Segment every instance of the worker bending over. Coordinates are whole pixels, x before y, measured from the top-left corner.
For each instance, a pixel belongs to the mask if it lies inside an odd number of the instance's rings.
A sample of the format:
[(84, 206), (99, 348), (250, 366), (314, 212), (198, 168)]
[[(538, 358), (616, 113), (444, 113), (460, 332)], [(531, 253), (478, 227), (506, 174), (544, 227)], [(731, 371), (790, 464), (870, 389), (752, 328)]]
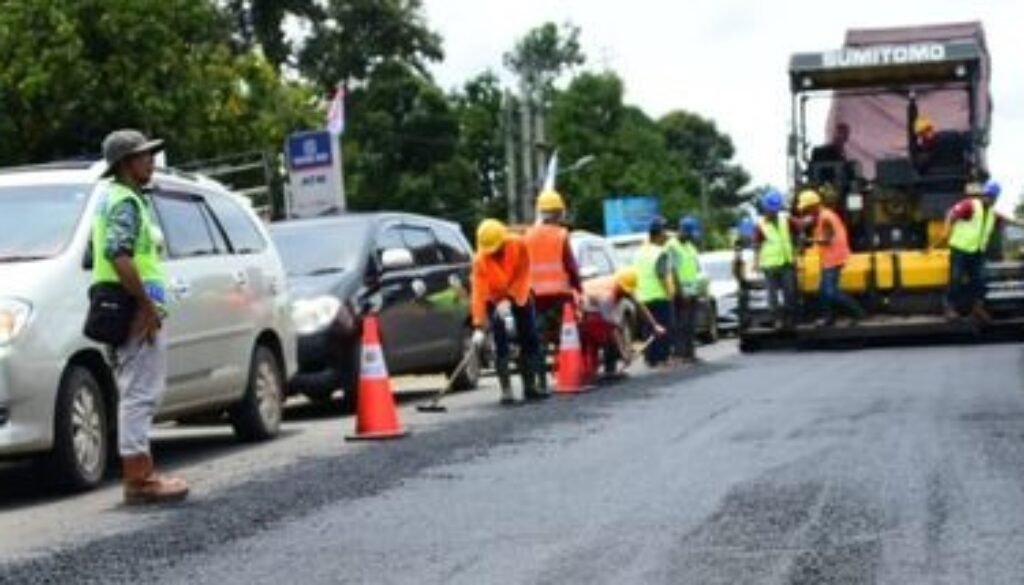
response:
[(603, 348), (604, 368), (606, 374), (616, 374), (619, 358), (627, 368), (634, 361), (633, 349), (624, 333), (624, 328), (632, 326), (624, 320), (621, 308), (623, 302), (629, 301), (637, 308), (643, 324), (655, 337), (664, 337), (667, 333), (665, 327), (659, 323), (643, 303), (639, 302), (635, 295), (638, 288), (639, 278), (638, 272), (633, 268), (623, 268), (616, 273), (612, 286), (604, 288), (588, 290), (583, 298), (583, 338), (593, 363), (597, 364), (596, 355), (598, 350)]
[(489, 321), (495, 345), (495, 364), (501, 390), (501, 403), (506, 405), (514, 403), (510, 375), (510, 347), (505, 323), (497, 306), (508, 302), (520, 348), (519, 369), (522, 377), (524, 397), (528, 400), (547, 398), (546, 383), (538, 334), (534, 301), (530, 283), (530, 257), (526, 246), (520, 237), (509, 234), (505, 225), (497, 220), (487, 219), (480, 223), (477, 232), (477, 253), (473, 261), (472, 278), (472, 318), (474, 329), (473, 344), (480, 349), (486, 341), (485, 330)]

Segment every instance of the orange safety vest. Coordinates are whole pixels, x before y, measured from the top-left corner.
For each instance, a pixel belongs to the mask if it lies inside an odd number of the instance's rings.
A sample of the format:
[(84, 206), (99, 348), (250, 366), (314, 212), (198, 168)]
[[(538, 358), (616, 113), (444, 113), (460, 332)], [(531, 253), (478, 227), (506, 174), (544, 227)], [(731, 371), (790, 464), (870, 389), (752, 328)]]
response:
[(496, 304), (509, 298), (519, 307), (527, 304), (531, 295), (530, 276), (530, 268), (531, 262), (527, 248), (522, 239), (516, 236), (509, 236), (505, 242), (500, 256), (493, 254), (489, 255), (478, 253), (474, 259), (472, 275), (472, 315), (474, 327), (484, 327), (487, 322), (487, 304)]
[(561, 226), (548, 224), (539, 224), (530, 228), (525, 235), (525, 242), (530, 254), (532, 287), (537, 296), (555, 296), (568, 295), (572, 293), (569, 276), (565, 266), (564, 256), (569, 234), (568, 230)]
[(850, 250), (847, 230), (838, 214), (827, 208), (822, 208), (818, 216), (814, 232), (814, 240), (823, 240), (826, 236), (825, 227), (826, 223), (831, 226), (833, 234), (831, 243), (827, 245), (818, 244), (821, 260), (823, 270), (843, 266), (850, 255)]

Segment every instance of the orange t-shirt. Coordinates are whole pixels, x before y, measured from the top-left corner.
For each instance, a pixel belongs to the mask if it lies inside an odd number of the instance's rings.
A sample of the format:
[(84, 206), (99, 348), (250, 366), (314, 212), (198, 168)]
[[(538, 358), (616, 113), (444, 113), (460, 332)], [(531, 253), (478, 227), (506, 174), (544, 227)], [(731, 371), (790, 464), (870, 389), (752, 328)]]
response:
[(531, 292), (531, 261), (526, 245), (520, 237), (510, 236), (506, 240), (500, 253), (488, 255), (478, 253), (473, 261), (472, 282), (472, 316), (474, 327), (485, 327), (487, 320), (487, 305), (501, 302), (506, 299), (510, 299), (518, 306), (523, 306), (528, 302)]

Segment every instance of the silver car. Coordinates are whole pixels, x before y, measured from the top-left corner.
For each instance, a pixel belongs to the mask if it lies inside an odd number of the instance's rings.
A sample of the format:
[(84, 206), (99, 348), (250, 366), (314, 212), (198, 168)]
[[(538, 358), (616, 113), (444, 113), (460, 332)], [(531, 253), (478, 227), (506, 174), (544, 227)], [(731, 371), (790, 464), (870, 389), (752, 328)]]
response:
[[(116, 433), (116, 391), (105, 350), (82, 335), (90, 279), (92, 218), (104, 191), (100, 165), (70, 164), (0, 170), (0, 458), (41, 457), (55, 480), (69, 488), (86, 489), (102, 481)], [(277, 435), (281, 422), (285, 380), (294, 372), (296, 352), (284, 271), (275, 248), (248, 203), (211, 180), (159, 170), (153, 193), (155, 217), (165, 236), (165, 256), (170, 285), (169, 350), (169, 388), (157, 416), (162, 420), (226, 411), (238, 437), (245, 440), (263, 440)]]

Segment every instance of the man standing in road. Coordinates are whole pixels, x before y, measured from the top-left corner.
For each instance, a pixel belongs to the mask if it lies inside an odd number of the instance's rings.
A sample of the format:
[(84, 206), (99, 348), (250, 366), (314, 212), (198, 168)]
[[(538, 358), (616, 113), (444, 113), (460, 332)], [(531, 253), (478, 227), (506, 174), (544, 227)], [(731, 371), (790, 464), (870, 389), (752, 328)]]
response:
[(977, 183), (969, 183), (965, 189), (966, 197), (951, 208), (947, 215), (943, 233), (936, 245), (950, 244), (950, 273), (946, 304), (946, 316), (951, 319), (958, 318), (964, 309), (968, 310), (974, 318), (984, 323), (989, 323), (992, 319), (984, 307), (985, 282), (983, 272), (986, 253), (994, 231), (1001, 220), (995, 212), (994, 205), (1001, 191), (999, 184), (990, 180), (984, 187)]
[(847, 229), (840, 216), (823, 205), (821, 197), (816, 191), (809, 189), (803, 191), (798, 197), (798, 210), (813, 226), (813, 243), (818, 249), (821, 265), (821, 273), (819, 295), (822, 307), (822, 326), (834, 326), (837, 308), (844, 308), (855, 322), (863, 318), (863, 311), (853, 299), (841, 290), (840, 284), (842, 270), (851, 253), (848, 241)]
[[(638, 250), (634, 264), (638, 277), (636, 296), (637, 300), (644, 305), (656, 321), (669, 331), (673, 331), (675, 326), (673, 304), (676, 288), (676, 275), (671, 256), (667, 249), (668, 238), (666, 221), (659, 217), (653, 220), (649, 228), (648, 241)], [(645, 361), (648, 366), (655, 367), (664, 365), (670, 356), (672, 345), (671, 336), (658, 336), (656, 331), (648, 327), (645, 335), (656, 337), (648, 345), (645, 351)]]
[(162, 235), (152, 218), (149, 201), (142, 189), (150, 183), (154, 170), (154, 155), (163, 148), (162, 140), (149, 140), (136, 130), (119, 130), (108, 135), (101, 146), (108, 168), (103, 177), (113, 177), (101, 204), (93, 227), (93, 284), (119, 284), (134, 300), (137, 307), (129, 340), (114, 350), (117, 385), (120, 392), (119, 408), (118, 441), (123, 468), (124, 497), (127, 504), (157, 503), (182, 500), (188, 495), (188, 485), (181, 479), (156, 474), (150, 450), (149, 437), (153, 417), (166, 389), (167, 359), (167, 341), (162, 326), (166, 313), (166, 278), (161, 258)]
[(781, 192), (773, 188), (765, 193), (761, 201), (761, 215), (755, 228), (753, 241), (755, 270), (762, 271), (766, 280), (769, 305), (776, 323), (776, 328), (791, 329), (795, 326), (796, 292), (795, 252), (793, 244), (793, 232), (797, 231), (788, 215), (783, 212), (785, 201)]
[[(562, 225), (565, 214), (565, 203), (560, 194), (553, 190), (544, 190), (537, 199), (538, 223), (527, 230), (524, 239), (529, 253), (531, 268), (531, 278), (540, 326), (542, 353), (547, 339), (560, 340), (559, 332), (562, 324), (564, 304), (574, 302), (574, 294), (582, 294), (582, 286), (576, 261), (571, 247), (569, 230)], [(539, 379), (541, 393), (546, 391), (546, 374)]]
[(668, 247), (676, 273), (676, 279), (679, 285), (675, 297), (676, 324), (675, 355), (686, 362), (696, 362), (695, 343), (697, 311), (700, 293), (701, 280), (702, 276), (698, 250), (695, 243), (700, 233), (700, 223), (695, 217), (687, 216), (680, 220), (678, 237), (669, 239)]
[(489, 321), (494, 340), (496, 367), (501, 390), (501, 404), (508, 405), (514, 403), (510, 375), (510, 351), (508, 333), (499, 306), (507, 303), (514, 321), (517, 338), (521, 349), (519, 367), (523, 382), (524, 396), (527, 400), (548, 398), (545, 368), (537, 328), (535, 306), (530, 280), (531, 262), (527, 248), (521, 238), (509, 234), (506, 226), (497, 220), (487, 219), (480, 223), (477, 232), (477, 253), (473, 261), (472, 278), (472, 317), (474, 328), (473, 343), (479, 349), (486, 341), (485, 331)]

